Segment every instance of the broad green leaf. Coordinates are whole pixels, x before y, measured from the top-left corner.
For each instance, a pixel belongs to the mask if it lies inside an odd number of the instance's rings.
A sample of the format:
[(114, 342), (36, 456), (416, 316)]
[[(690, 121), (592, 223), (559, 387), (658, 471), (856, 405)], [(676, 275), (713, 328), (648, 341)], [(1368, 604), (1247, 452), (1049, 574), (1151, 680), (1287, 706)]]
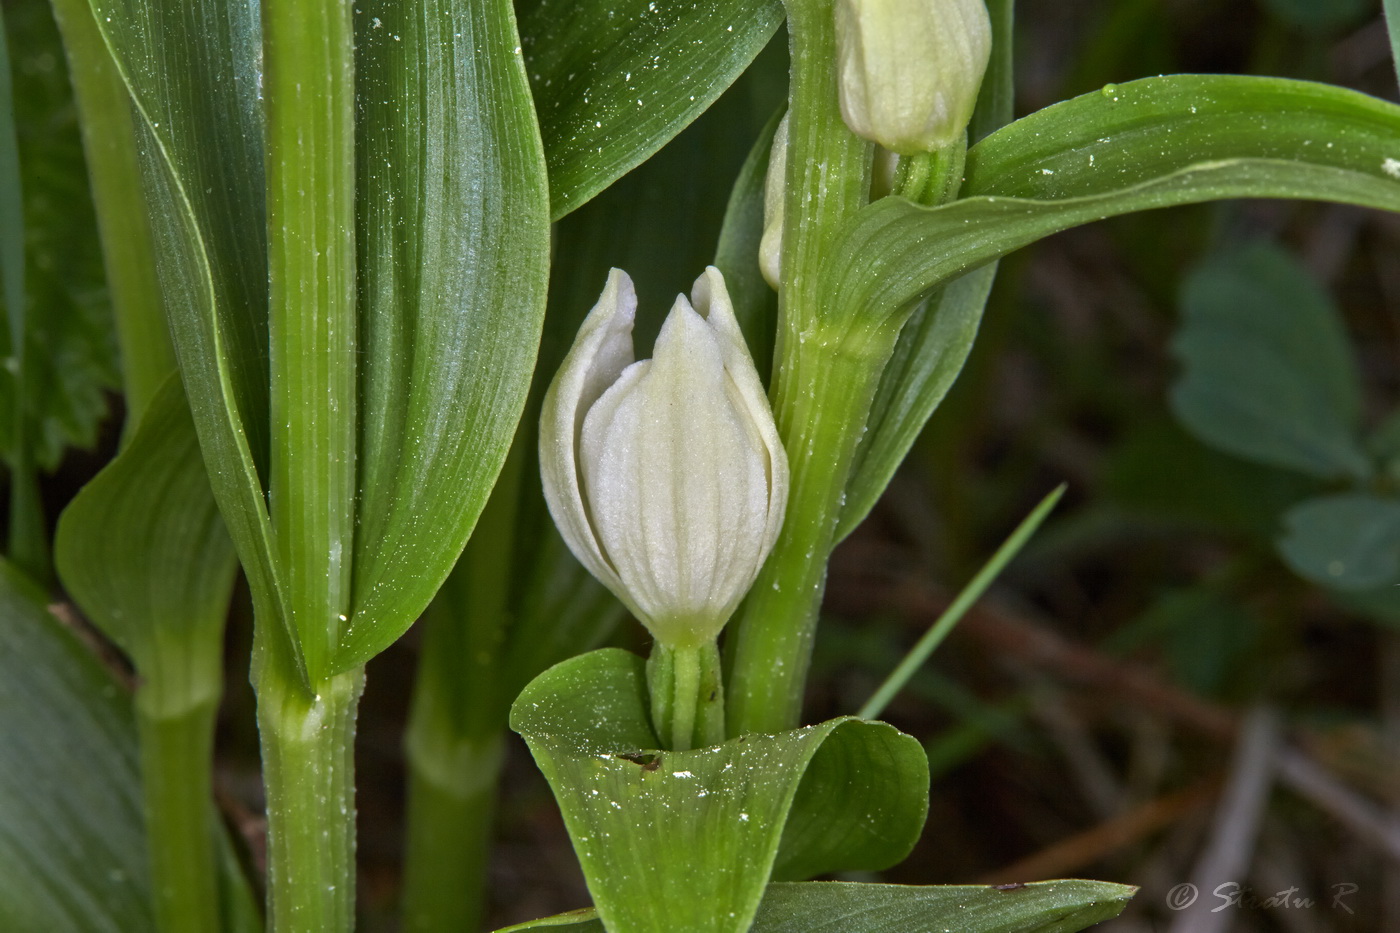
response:
[(766, 45), (784, 18), (778, 0), (723, 0), (699, 5), (683, 0), (528, 0), (520, 5), (520, 33), (548, 162), (553, 218), (558, 219), (579, 206), (654, 153), (715, 101)]
[(1400, 165), (1395, 142), (1400, 136), (1400, 107), (1358, 93), (1324, 85), (1265, 78), (1187, 75), (1145, 79), (1087, 94), (1028, 116), (990, 135), (969, 152), (963, 199), (937, 208), (922, 208), (900, 198), (884, 198), (863, 209), (847, 227), (837, 252), (853, 259), (826, 269), (821, 290), (827, 314), (895, 315), (944, 282), (1059, 230), (1122, 213), (1223, 198), (1260, 197), (1322, 199), (1386, 209), (1400, 209)]
[[(1074, 933), (1119, 915), (1137, 888), (1104, 882), (1070, 880), (1001, 887), (981, 886), (906, 886), (833, 882), (775, 883), (767, 888), (751, 929), (753, 933), (949, 933)], [(583, 910), (509, 927), (498, 933), (526, 933), (533, 930), (560, 929), (569, 933), (602, 933), (603, 927), (594, 910)]]
[(0, 929), (118, 933), (153, 929), (135, 729), (127, 696), (70, 632), (44, 610), (44, 594), (7, 563), (0, 563), (0, 865)]
[(88, 618), (130, 655), (142, 680), (177, 711), (219, 697), (223, 632), (236, 569), (235, 555), (212, 495), (180, 379), (172, 374), (159, 390), (124, 450), (79, 492), (61, 516), (55, 542), (55, 562), (66, 589)]
[(1359, 493), (1349, 493), (1306, 500), (1284, 515), (1284, 533), (1278, 542), (1279, 552), (1294, 571), (1315, 583), (1345, 591), (1365, 591), (1400, 581), (1400, 500)]
[[(44, 594), (7, 564), (0, 562), (0, 865), (0, 929), (22, 931), (59, 930), (77, 933), (125, 933), (154, 929), (137, 735), (130, 695), (95, 661), (89, 649), (44, 609)], [(228, 833), (217, 834), (221, 913), (227, 933), (256, 933), (263, 925)]]
[(460, 554), (506, 456), (529, 389), (544, 312), (548, 276), (549, 206), (544, 161), (509, 2), (433, 2), (413, 11), (388, 2), (361, 3), (357, 21), (357, 62), (362, 124), (360, 200), (362, 410), (359, 523), (356, 530), (353, 609), (335, 666), (342, 671), (364, 662), (396, 639), (426, 606)]
[(849, 534), (871, 511), (927, 422), (960, 373), (975, 340), (997, 268), (994, 264), (977, 269), (949, 283), (917, 308), (901, 332), (893, 354), (883, 371), (867, 428), (856, 454), (837, 533), (838, 540)]
[(260, 102), (261, 40), (256, 6), (204, 0), (90, 0), (94, 16), (134, 102), (143, 175), (148, 187), (159, 274), (171, 334), (215, 496), (262, 614), (284, 615), (265, 496), (268, 455), (268, 413), (267, 254), (262, 113)]
[(511, 726), (523, 735), (555, 792), (595, 902), (613, 933), (674, 928), (697, 930), (747, 930), (772, 869), (793, 878), (830, 870), (885, 868), (903, 858), (917, 837), (926, 812), (927, 762), (916, 742), (884, 724), (845, 718), (777, 735), (750, 734), (717, 746), (685, 752), (658, 751), (647, 710), (644, 661), (622, 650), (605, 649), (556, 665), (529, 685), (513, 705)]
[(1340, 318), (1325, 290), (1286, 251), (1259, 242), (1245, 248), (1217, 252), (1198, 266), (1187, 278), (1181, 300), (1183, 322), (1171, 345), (1184, 370), (1171, 395), (1174, 413), (1189, 430), (1206, 443), (1242, 458), (1324, 477), (1365, 477), (1371, 465), (1358, 440), (1362, 402), (1360, 383)]

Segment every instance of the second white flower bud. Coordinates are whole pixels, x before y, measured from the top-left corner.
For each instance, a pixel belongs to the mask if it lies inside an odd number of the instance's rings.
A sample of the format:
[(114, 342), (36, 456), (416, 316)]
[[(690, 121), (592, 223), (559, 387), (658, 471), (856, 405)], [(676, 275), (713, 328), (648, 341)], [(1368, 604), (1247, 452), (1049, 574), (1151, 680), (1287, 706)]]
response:
[(899, 154), (911, 155), (945, 148), (958, 140), (970, 120), (990, 54), (991, 23), (983, 0), (837, 0), (835, 10), (841, 111), (850, 130)]

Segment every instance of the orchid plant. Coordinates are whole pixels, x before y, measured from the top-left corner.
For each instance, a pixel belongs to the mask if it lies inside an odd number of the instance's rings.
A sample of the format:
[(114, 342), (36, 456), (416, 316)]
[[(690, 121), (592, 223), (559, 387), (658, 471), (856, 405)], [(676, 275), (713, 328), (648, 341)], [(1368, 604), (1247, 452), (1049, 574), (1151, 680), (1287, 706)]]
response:
[[(519, 0), (52, 0), (73, 85), (104, 256), (127, 420), (119, 452), (63, 511), (50, 548), (35, 485), (43, 410), (24, 284), (23, 180), (0, 40), (0, 277), (7, 316), (6, 443), (12, 503), (8, 559), (0, 568), (0, 928), (21, 930), (342, 931), (355, 926), (354, 726), (367, 663), (423, 618), (421, 665), (404, 742), (409, 778), (403, 929), (456, 932), (476, 925), (506, 724), (523, 736), (556, 796), (595, 906), (513, 928), (620, 933), (782, 931), (1078, 930), (1118, 913), (1133, 889), (1083, 880), (994, 888), (811, 882), (832, 872), (885, 870), (908, 855), (928, 815), (928, 763), (918, 740), (876, 719), (890, 696), (957, 619), (953, 612), (860, 714), (803, 724), (802, 701), (829, 554), (869, 511), (967, 359), (1001, 257), (1061, 229), (1129, 212), (1222, 198), (1308, 198), (1399, 210), (1400, 107), (1330, 85), (1231, 75), (1171, 75), (1108, 87), (1012, 121), (1012, 0)], [(787, 92), (734, 183), (713, 261), (671, 309), (649, 358), (637, 361), (631, 333), (639, 304), (627, 272), (589, 265), (588, 242), (564, 221), (650, 158), (715, 102), (774, 40), (790, 61)], [(222, 687), (224, 625), (240, 566), (256, 617), (252, 661), (267, 810), (267, 879), (255, 884), (214, 804), (210, 759)], [(136, 675), (128, 695), (47, 612), (52, 571), (85, 618), (124, 652)], [(650, 659), (600, 643), (627, 612), (651, 632)], [(27, 751), (47, 729), (71, 735), (77, 758)], [(1047, 503), (990, 562), (993, 572), (1046, 514)], [(607, 280), (580, 328), (577, 313)]]

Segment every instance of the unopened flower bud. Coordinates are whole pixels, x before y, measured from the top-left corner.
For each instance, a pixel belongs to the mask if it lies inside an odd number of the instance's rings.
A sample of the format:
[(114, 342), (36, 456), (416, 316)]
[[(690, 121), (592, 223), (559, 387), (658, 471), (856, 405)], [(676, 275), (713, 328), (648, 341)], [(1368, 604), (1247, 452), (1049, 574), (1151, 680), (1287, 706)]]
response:
[(764, 208), (764, 226), (759, 248), (759, 262), (761, 273), (770, 286), (776, 290), (780, 288), (781, 260), (785, 214), (786, 175), (789, 117), (784, 115), (776, 129), (771, 147), (765, 183)]
[(983, 0), (837, 0), (835, 8), (841, 111), (851, 131), (902, 155), (930, 152), (950, 146), (963, 134), (972, 114), (990, 53), (992, 25)]
[(777, 537), (786, 503), (789, 470), (768, 402), (740, 331), (720, 272), (711, 266), (695, 283), (690, 301), (679, 295), (657, 338), (653, 359), (634, 362), (631, 334), (637, 302), (627, 273), (614, 269), (546, 395), (541, 416), (540, 457), (545, 498), (564, 539), (581, 562), (620, 598), (665, 646), (702, 645), (714, 639), (752, 583)]

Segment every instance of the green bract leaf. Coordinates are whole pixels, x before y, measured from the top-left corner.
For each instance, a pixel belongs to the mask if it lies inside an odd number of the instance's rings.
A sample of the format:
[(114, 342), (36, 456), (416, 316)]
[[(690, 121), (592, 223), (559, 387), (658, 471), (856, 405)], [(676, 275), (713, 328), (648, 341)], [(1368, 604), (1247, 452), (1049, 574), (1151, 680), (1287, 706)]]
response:
[(989, 265), (956, 279), (919, 306), (903, 328), (893, 354), (883, 373), (865, 434), (858, 448), (836, 539), (844, 538), (864, 519), (879, 498), (927, 422), (956, 379), (971, 350), (996, 273), (996, 265)]
[[(61, 517), (55, 543), (55, 563), (67, 590), (89, 618), (131, 656), (141, 677), (178, 710), (219, 697), (221, 682), (220, 658), (225, 619), (236, 568), (235, 554), (216, 507), (181, 384), (173, 373), (154, 397), (126, 447), (72, 501)], [(196, 660), (213, 660), (212, 669), (202, 669)]]
[(1214, 255), (1189, 274), (1181, 301), (1184, 320), (1172, 347), (1185, 368), (1171, 395), (1174, 413), (1197, 437), (1217, 448), (1243, 458), (1324, 477), (1366, 477), (1371, 466), (1358, 441), (1361, 413), (1361, 388), (1342, 323), (1326, 291), (1283, 250), (1263, 243)]
[[(359, 460), (351, 607), (329, 665), (334, 671), (354, 667), (393, 641), (420, 613), (458, 555), (502, 462), (528, 386), (543, 308), (548, 240), (548, 201), (541, 150), (509, 3), (432, 3), (410, 12), (388, 3), (361, 4), (356, 13), (357, 86), (361, 111), (359, 202), (358, 436), (341, 457)], [(258, 51), (262, 45), (254, 8), (205, 0), (93, 0), (98, 19), (144, 120), (149, 173), (157, 194), (157, 229), (176, 348), (217, 497), (262, 610), (285, 613), (284, 578), (265, 503), (268, 421), (267, 252)]]
[(362, 354), (359, 524), (356, 529), (353, 610), (335, 666), (342, 671), (362, 663), (394, 641), (424, 609), (461, 552), (504, 460), (530, 384), (546, 300), (549, 243), (548, 196), (543, 157), (509, 2), (437, 2), (411, 9), (390, 2), (361, 3), (357, 17), (357, 62), (362, 114), (361, 242)]
[(572, 659), (546, 671), (523, 691), (513, 707), (511, 726), (525, 737), (558, 799), (595, 902), (613, 933), (665, 929), (747, 931), (771, 869), (793, 878), (828, 870), (885, 868), (903, 858), (919, 834), (926, 811), (927, 763), (917, 742), (886, 725), (845, 718), (777, 735), (747, 735), (718, 746), (685, 752), (658, 751), (647, 709), (644, 661), (622, 650), (607, 649)]
[(723, 0), (699, 5), (683, 0), (526, 0), (520, 12), (522, 42), (547, 155), (554, 219), (567, 214), (647, 158), (702, 112), (738, 77), (773, 35), (784, 16), (778, 0)]
[(836, 252), (852, 259), (825, 269), (823, 295), (827, 315), (895, 315), (939, 285), (1051, 233), (1117, 214), (1223, 198), (1255, 197), (1310, 198), (1400, 211), (1400, 107), (1351, 91), (1319, 84), (1264, 78), (1188, 75), (1151, 78), (1105, 89), (1047, 108), (993, 133), (969, 152), (963, 199), (937, 208), (922, 208), (900, 198), (885, 198), (864, 208), (849, 225)]
[(267, 261), (262, 110), (259, 98), (261, 40), (255, 6), (204, 0), (90, 0), (93, 12), (138, 113), (137, 129), (153, 213), (151, 220), (170, 329), (213, 490), (262, 612), (282, 613), (264, 485), (268, 456)]
[[(1137, 889), (1129, 886), (1100, 882), (1074, 880), (1042, 882), (1001, 888), (985, 886), (936, 886), (918, 887), (830, 882), (778, 883), (768, 886), (752, 926), (752, 933), (949, 933), (1073, 933), (1119, 915)], [(544, 929), (561, 929), (569, 933), (602, 933), (603, 927), (592, 910), (583, 910), (513, 926), (498, 933), (521, 933)]]
[(1319, 584), (1346, 591), (1364, 591), (1400, 581), (1400, 501), (1357, 493), (1311, 499), (1294, 507), (1284, 516), (1285, 532), (1277, 544), (1281, 555), (1297, 573)]
[(0, 865), (0, 928), (17, 931), (42, 930), (117, 933), (153, 929), (135, 729), (127, 697), (77, 640), (44, 610), (44, 595), (7, 563), (0, 563)]

